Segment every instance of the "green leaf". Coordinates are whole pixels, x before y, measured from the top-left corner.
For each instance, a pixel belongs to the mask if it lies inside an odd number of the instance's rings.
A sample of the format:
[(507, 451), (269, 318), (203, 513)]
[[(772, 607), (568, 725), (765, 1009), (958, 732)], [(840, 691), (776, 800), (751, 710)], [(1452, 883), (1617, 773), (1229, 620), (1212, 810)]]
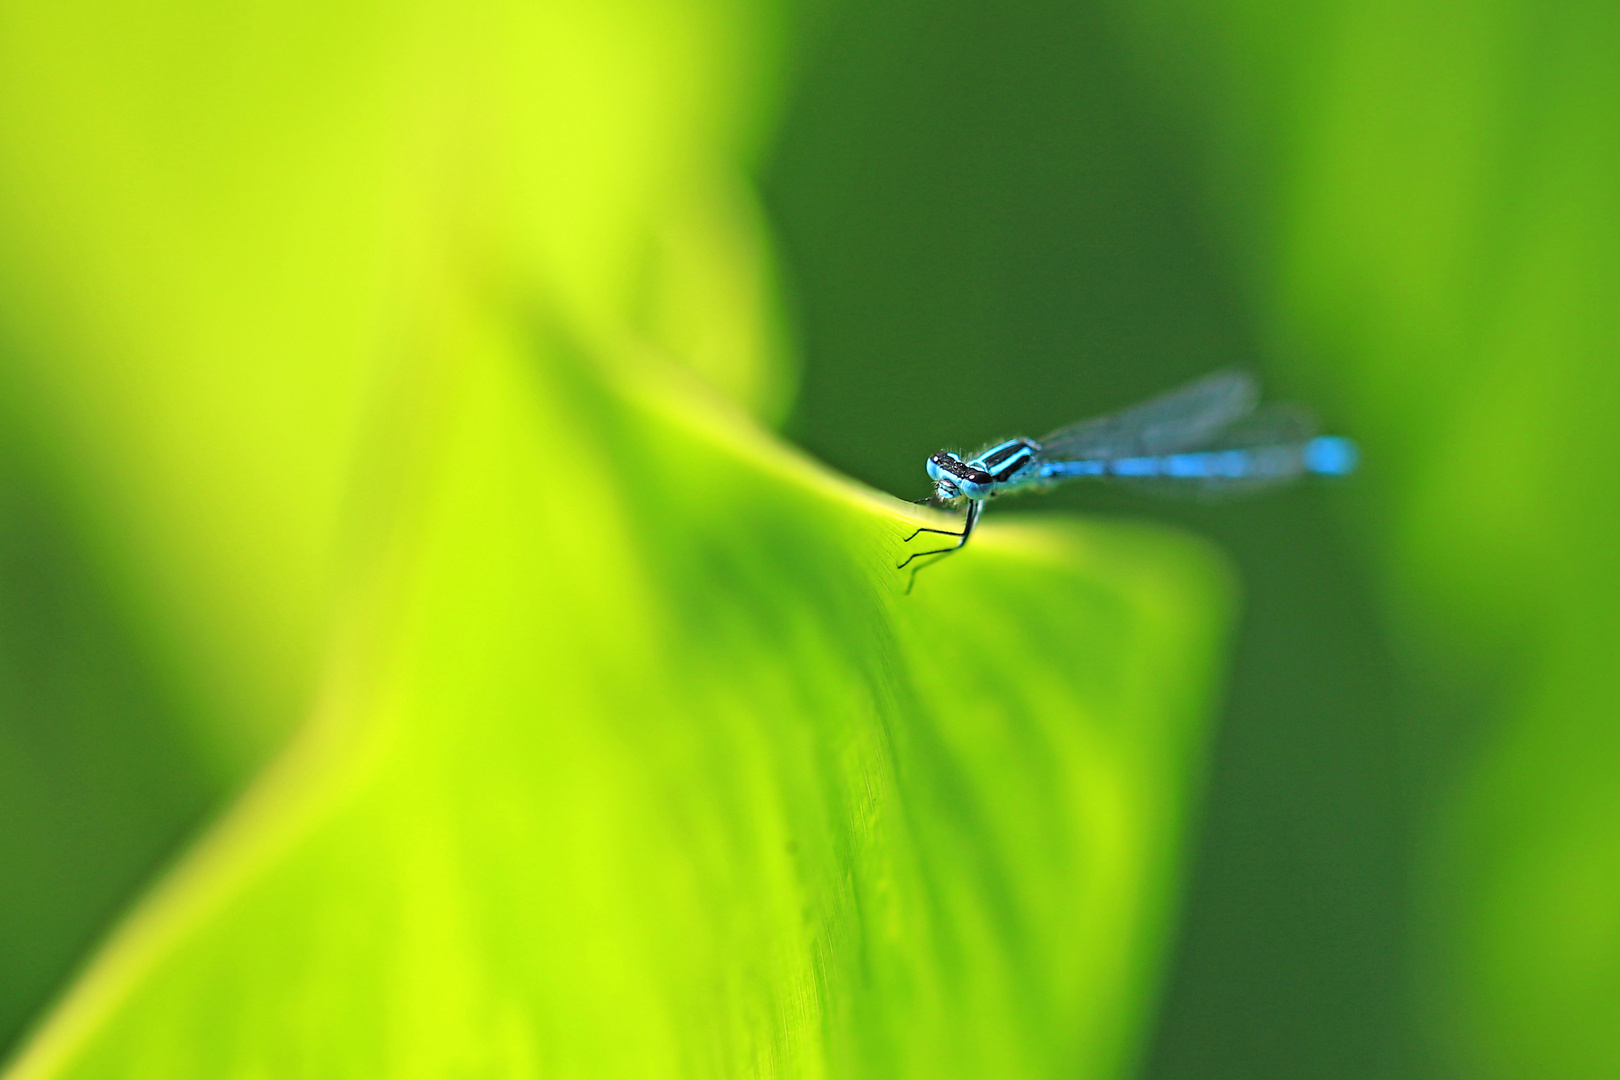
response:
[(1442, 747), (1434, 790), (1420, 798), (1415, 938), (1426, 1029), (1435, 1056), (1454, 1076), (1576, 1078), (1620, 1075), (1620, 789), (1620, 743), (1614, 736), (1620, 693), (1611, 662), (1620, 646), (1620, 546), (1615, 543), (1620, 500), (1612, 463), (1619, 459), (1620, 350), (1620, 219), (1612, 182), (1620, 163), (1620, 19), (1607, 5), (1540, 5), (1518, 1), (1483, 5), (1461, 18), (1446, 4), (1354, 8), (1352, 33), (1326, 78), (1320, 127), (1305, 143), (1282, 283), (1286, 316), (1301, 333), (1345, 349), (1347, 398), (1391, 464), (1377, 542), (1397, 622), (1421, 679), (1419, 743)]
[(1412, 793), (1413, 867), (1395, 872), (1412, 894), (1415, 1014), (1428, 1060), (1442, 1076), (1560, 1078), (1620, 1075), (1620, 787), (1620, 743), (1614, 736), (1620, 689), (1611, 671), (1620, 640), (1619, 516), (1620, 402), (1620, 221), (1613, 180), (1620, 168), (1620, 18), (1612, 5), (1501, 0), (1470, 6), (1345, 0), (1288, 9), (1264, 0), (1237, 0), (1218, 12), (1166, 18), (1159, 6), (1139, 5), (1159, 44), (1183, 39), (1154, 66), (1179, 81), (1211, 130), (1216, 189), (1245, 231), (1237, 248), (1270, 255), (1256, 275), (1278, 354), (1325, 398), (1336, 388), (1347, 426), (1366, 444), (1365, 509), (1354, 521), (1383, 580), (1381, 600), (1409, 686), (1396, 708)]
[(777, 7), (706, 0), (387, 5), (73, 0), (62, 5), (0, 4), (0, 502), (0, 605), (0, 818), (20, 823), (0, 839), (0, 910), (0, 1053), (199, 817), (237, 793), (308, 715), (337, 603), (349, 593), (352, 555), (369, 523), (382, 424), (420, 354), (447, 275), (463, 272), (514, 296), (538, 293), (597, 333), (661, 347), (757, 414), (780, 412), (793, 387), (775, 323), (768, 246), (739, 174), (768, 131), (785, 19)]
[(783, 447), (657, 361), (609, 359), (554, 327), (493, 311), (445, 330), (440, 379), (427, 380), (395, 509), (331, 667), (319, 719), (232, 817), (130, 922), (8, 1077), (72, 1077), (363, 1076), (1118, 1076), (1129, 1065), (1158, 971), (1228, 593), (1222, 568), (1203, 545), (1164, 531), (1121, 525), (989, 522), (967, 550), (922, 573), (910, 597), (897, 570), (913, 508), (848, 484)]
[(996, 523), (902, 594), (914, 509), (843, 482), (767, 436), (749, 416), (779, 416), (791, 387), (773, 295), (768, 243), (738, 179), (770, 117), (780, 13), (717, 2), (227, 8), (162, 0), (136, 10), (92, 4), (0, 10), (0, 375), (37, 418), (39, 444), (68, 491), (198, 710), (200, 757), (249, 763), (300, 717), (305, 686), (321, 686), (316, 713), (276, 766), (125, 923), (7, 1076), (748, 1075), (1119, 1075), (1128, 1066), (1159, 967), (1227, 601), (1224, 571), (1201, 544), (1146, 528)]

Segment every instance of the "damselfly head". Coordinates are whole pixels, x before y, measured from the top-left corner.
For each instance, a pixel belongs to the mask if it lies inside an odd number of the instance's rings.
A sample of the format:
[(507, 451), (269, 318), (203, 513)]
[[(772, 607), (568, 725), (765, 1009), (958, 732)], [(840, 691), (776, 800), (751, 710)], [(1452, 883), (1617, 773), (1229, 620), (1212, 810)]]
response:
[(943, 450), (931, 455), (926, 466), (929, 477), (936, 482), (936, 497), (941, 501), (949, 501), (964, 497), (977, 500), (987, 497), (993, 492), (994, 485), (991, 475), (965, 461), (957, 454)]

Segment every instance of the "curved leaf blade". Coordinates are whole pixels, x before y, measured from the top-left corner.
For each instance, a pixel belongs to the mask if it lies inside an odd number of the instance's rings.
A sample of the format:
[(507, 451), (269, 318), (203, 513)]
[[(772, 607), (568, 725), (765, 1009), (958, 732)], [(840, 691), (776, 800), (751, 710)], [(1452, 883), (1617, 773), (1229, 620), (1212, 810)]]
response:
[(131, 924), (11, 1073), (11, 1077), (498, 1075), (1117, 1076), (1127, 1065), (1157, 967), (1226, 592), (1224, 573), (1202, 546), (1163, 532), (1117, 526), (991, 525), (904, 597), (894, 568), (911, 508), (842, 483), (653, 371), (595, 365), (562, 339), (508, 334), (499, 320), (460, 334), (433, 448), (411, 481), (393, 551), (329, 680), (325, 710), (292, 755)]

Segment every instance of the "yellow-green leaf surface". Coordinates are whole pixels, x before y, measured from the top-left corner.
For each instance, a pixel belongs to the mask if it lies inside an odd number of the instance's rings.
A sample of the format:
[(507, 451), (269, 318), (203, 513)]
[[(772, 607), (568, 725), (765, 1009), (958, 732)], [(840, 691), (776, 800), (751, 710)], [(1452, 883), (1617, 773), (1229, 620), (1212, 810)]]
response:
[(397, 465), (380, 446), (422, 357), (447, 278), (546, 303), (595, 336), (656, 344), (757, 416), (780, 414), (793, 385), (774, 316), (770, 248), (741, 171), (767, 136), (786, 21), (775, 5), (709, 0), (394, 5), (0, 0), (0, 533), (0, 821), (0, 928), (0, 1050), (2, 1054), (200, 817), (239, 790), (309, 714), (337, 601), (347, 596), (376, 492)]
[(542, 318), (467, 318), (453, 332), (412, 459), (421, 465), (333, 667), (320, 717), (276, 771), (128, 925), (9, 1077), (385, 1076), (1118, 1076), (1129, 1060), (1161, 954), (1226, 593), (1218, 563), (1193, 541), (1138, 527), (989, 523), (970, 549), (925, 574), (909, 598), (895, 569), (911, 508), (851, 486), (807, 463), (651, 360), (600, 365)]

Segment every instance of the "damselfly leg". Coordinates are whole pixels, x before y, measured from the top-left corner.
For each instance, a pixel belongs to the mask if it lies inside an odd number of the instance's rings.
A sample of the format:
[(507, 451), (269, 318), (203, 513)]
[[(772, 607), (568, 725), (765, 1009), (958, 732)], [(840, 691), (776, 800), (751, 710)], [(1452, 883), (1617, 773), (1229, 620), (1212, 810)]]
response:
[(935, 534), (956, 537), (962, 537), (966, 533), (957, 531), (920, 527), (907, 537), (903, 542), (908, 543), (912, 541), (918, 536), (925, 532)]
[[(903, 569), (917, 559), (929, 556), (950, 554), (963, 547), (974, 530), (982, 508), (982, 501), (972, 500), (968, 504), (962, 532), (924, 527), (920, 527), (907, 537), (905, 542), (909, 543), (924, 532), (929, 533), (957, 537), (958, 543), (946, 548), (914, 553), (897, 565), (897, 569)], [(917, 572), (929, 563), (914, 567), (905, 592), (909, 595), (914, 585)]]

